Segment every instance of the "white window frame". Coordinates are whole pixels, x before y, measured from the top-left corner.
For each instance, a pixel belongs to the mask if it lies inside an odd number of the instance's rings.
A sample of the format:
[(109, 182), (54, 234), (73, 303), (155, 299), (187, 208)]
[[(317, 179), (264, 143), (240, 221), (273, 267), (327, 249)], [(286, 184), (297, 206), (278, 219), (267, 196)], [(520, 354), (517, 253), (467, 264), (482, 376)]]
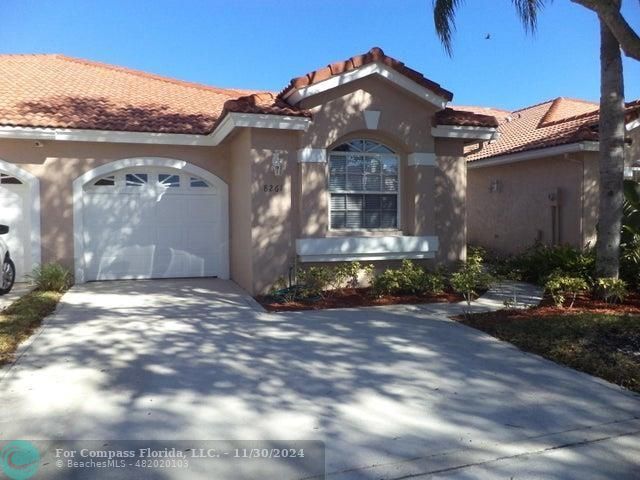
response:
[[(393, 153), (352, 152), (344, 152), (332, 150), (327, 152), (326, 173), (327, 182), (326, 183), (328, 211), (328, 230), (332, 232), (357, 234), (359, 232), (398, 232), (402, 231), (402, 184), (403, 180), (401, 156), (387, 145), (379, 141), (368, 138), (355, 138), (339, 143), (335, 148), (354, 141), (367, 141), (376, 143), (390, 150)], [(398, 187), (395, 192), (383, 191), (344, 191), (336, 192), (330, 190), (330, 176), (331, 156), (345, 156), (383, 157), (394, 156), (397, 161), (398, 173), (397, 175)], [(331, 217), (332, 213), (331, 202), (331, 194), (360, 195), (396, 195), (396, 213), (397, 219), (395, 228), (332, 228)]]
[[(202, 177), (189, 173), (184, 173), (177, 170), (165, 169), (147, 169), (141, 167), (139, 168), (129, 168), (97, 177), (84, 187), (85, 192), (98, 193), (103, 192), (133, 194), (142, 194), (151, 190), (155, 192), (167, 192), (173, 194), (182, 194), (191, 195), (195, 194), (206, 195), (216, 194), (215, 186)], [(126, 185), (126, 174), (146, 174), (148, 182), (139, 186)], [(161, 184), (158, 176), (163, 174), (174, 175), (179, 177), (180, 187), (166, 187)], [(95, 183), (100, 180), (109, 177), (114, 177), (114, 185), (106, 185), (96, 186)], [(204, 181), (208, 187), (191, 187), (191, 181), (192, 177)]]

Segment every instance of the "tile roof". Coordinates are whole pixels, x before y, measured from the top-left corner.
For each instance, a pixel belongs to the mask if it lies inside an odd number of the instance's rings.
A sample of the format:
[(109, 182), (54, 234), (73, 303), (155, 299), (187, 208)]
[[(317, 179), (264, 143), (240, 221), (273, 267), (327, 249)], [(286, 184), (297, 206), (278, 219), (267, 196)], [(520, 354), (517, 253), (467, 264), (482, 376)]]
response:
[[(474, 161), (486, 158), (584, 141), (598, 141), (598, 131), (599, 109), (597, 103), (574, 99), (561, 97), (515, 111), (498, 118), (499, 122), (498, 130), (500, 134), (499, 139), (482, 144), (482, 148), (478, 150), (477, 146), (470, 146), (466, 148), (468, 161)], [(626, 104), (626, 116), (628, 121), (632, 118), (636, 118), (640, 113), (640, 99)], [(456, 109), (478, 112), (481, 107), (467, 107), (457, 106)]]
[(279, 95), (283, 99), (293, 90), (315, 84), (327, 79), (333, 76), (357, 69), (368, 64), (379, 62), (402, 74), (417, 83), (449, 101), (453, 99), (453, 94), (449, 91), (443, 88), (437, 83), (430, 80), (425, 77), (419, 72), (408, 67), (402, 62), (386, 55), (380, 47), (374, 47), (366, 53), (354, 56), (348, 59), (330, 64), (325, 67), (292, 79), (289, 84)]
[(300, 116), (311, 117), (311, 112), (293, 107), (273, 93), (267, 92), (256, 93), (240, 97), (236, 99), (226, 101), (224, 104), (225, 111), (245, 113), (270, 114), (292, 116)]
[[(222, 113), (225, 104), (228, 100), (256, 93), (246, 90), (217, 88), (176, 80), (129, 69), (57, 55), (0, 55), (0, 124), (8, 126), (43, 127), (193, 134), (205, 134), (211, 132)], [(262, 105), (266, 112), (268, 105)]]
[(499, 123), (498, 119), (492, 115), (476, 113), (471, 111), (466, 111), (458, 109), (446, 108), (434, 114), (434, 124), (439, 125), (475, 126), (476, 127), (490, 127), (494, 128), (498, 127)]

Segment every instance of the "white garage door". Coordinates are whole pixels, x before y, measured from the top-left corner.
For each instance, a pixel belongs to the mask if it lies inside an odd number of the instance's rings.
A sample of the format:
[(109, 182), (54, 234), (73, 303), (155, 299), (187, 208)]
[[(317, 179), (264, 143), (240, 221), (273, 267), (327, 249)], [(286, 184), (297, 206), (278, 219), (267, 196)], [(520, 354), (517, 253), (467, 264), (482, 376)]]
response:
[(17, 178), (9, 174), (0, 172), (0, 223), (10, 227), (10, 232), (2, 237), (9, 246), (10, 254), (16, 266), (16, 281), (26, 281), (25, 276), (31, 273), (32, 267), (30, 233), (30, 214), (29, 187)]
[(227, 204), (222, 192), (202, 178), (170, 169), (140, 167), (120, 171), (94, 180), (84, 187), (83, 202), (83, 237), (86, 280), (100, 280), (142, 278), (161, 278), (225, 276), (228, 268), (227, 247), (227, 214), (222, 210)]

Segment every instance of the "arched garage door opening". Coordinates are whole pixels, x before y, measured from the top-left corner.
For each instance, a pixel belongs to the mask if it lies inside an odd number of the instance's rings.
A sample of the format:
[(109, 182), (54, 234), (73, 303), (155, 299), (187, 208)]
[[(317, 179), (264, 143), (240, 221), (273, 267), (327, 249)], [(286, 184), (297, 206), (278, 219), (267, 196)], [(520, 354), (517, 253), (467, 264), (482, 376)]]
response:
[(40, 263), (40, 214), (39, 181), (34, 175), (10, 163), (0, 160), (0, 224), (8, 225), (10, 229), (9, 233), (2, 238), (8, 244), (10, 255), (16, 265), (16, 281), (28, 281), (27, 275), (31, 274), (33, 267)]
[(99, 280), (169, 278), (204, 277), (229, 278), (228, 243), (228, 187), (222, 180), (209, 172), (183, 161), (158, 158), (139, 158), (118, 161), (96, 168), (74, 181), (74, 221), (76, 282)]

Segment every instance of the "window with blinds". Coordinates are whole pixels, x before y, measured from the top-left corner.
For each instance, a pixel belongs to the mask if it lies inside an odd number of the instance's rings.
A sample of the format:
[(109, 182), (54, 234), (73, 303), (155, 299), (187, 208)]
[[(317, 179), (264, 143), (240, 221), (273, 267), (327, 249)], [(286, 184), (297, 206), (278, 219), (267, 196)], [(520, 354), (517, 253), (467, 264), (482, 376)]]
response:
[(330, 222), (331, 229), (398, 229), (398, 208), (399, 158), (388, 147), (369, 140), (354, 140), (339, 146), (330, 153), (329, 164)]

